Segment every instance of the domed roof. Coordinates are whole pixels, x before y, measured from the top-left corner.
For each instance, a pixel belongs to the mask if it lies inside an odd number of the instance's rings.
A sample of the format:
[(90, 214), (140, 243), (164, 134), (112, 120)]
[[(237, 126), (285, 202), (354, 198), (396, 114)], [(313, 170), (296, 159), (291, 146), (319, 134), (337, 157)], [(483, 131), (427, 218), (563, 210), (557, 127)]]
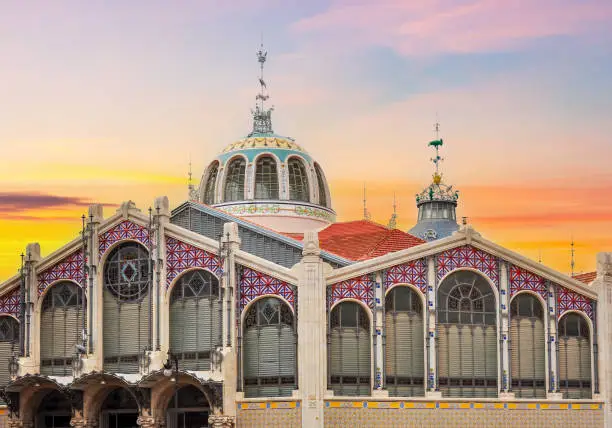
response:
[(221, 153), (226, 153), (238, 150), (247, 149), (256, 149), (254, 148), (268, 149), (272, 148), (293, 150), (305, 153), (305, 150), (300, 146), (290, 137), (285, 137), (273, 134), (262, 134), (255, 136), (249, 136), (228, 145)]

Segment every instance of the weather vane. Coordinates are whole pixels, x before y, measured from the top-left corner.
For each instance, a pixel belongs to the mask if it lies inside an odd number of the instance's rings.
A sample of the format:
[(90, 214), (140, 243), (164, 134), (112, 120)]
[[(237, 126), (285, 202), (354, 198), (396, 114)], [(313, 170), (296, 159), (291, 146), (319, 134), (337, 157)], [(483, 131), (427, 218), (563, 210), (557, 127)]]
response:
[(264, 50), (263, 43), (263, 36), (260, 48), (256, 54), (260, 67), (260, 74), (259, 78), (260, 90), (256, 97), (257, 102), (254, 110), (252, 110), (253, 120), (253, 131), (248, 135), (272, 133), (271, 114), (273, 107), (266, 109), (265, 106), (265, 101), (269, 100), (269, 95), (267, 93), (267, 85), (264, 79), (264, 65), (267, 59), (267, 51)]
[(440, 180), (441, 176), (439, 172), (439, 163), (444, 160), (439, 154), (439, 149), (443, 144), (443, 140), (439, 136), (440, 125), (437, 121), (434, 125), (434, 129), (436, 137), (436, 139), (428, 143), (428, 146), (434, 147), (435, 151), (435, 157), (431, 158), (431, 160), (434, 164), (436, 169), (435, 168), (434, 180)]

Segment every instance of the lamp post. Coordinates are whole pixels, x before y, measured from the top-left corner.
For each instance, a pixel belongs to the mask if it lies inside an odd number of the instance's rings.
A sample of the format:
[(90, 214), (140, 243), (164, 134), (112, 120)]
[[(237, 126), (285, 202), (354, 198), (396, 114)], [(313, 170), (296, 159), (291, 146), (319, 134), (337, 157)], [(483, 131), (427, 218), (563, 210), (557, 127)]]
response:
[(176, 418), (176, 424), (178, 427), (178, 415), (177, 411), (178, 403), (178, 386), (179, 364), (177, 355), (173, 354), (172, 352), (168, 352), (168, 356), (167, 360), (164, 364), (163, 369), (163, 375), (171, 379), (169, 380), (174, 382), (174, 418)]

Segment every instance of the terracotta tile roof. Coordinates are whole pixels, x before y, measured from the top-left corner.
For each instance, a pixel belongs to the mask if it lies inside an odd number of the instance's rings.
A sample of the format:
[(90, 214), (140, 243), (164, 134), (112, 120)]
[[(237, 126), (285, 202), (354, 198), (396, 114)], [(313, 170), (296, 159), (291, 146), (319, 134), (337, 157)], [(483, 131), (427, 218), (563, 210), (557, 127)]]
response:
[[(356, 220), (358, 221), (341, 222), (332, 224), (319, 232), (320, 247), (324, 250), (350, 260), (358, 261), (365, 260), (418, 245), (426, 242), (399, 229), (389, 229), (382, 225), (366, 220)], [(286, 233), (285, 235), (297, 240), (303, 240), (303, 235), (298, 233)]]
[(588, 284), (595, 280), (597, 272), (588, 272), (586, 273), (578, 274), (573, 276), (573, 278), (586, 284)]

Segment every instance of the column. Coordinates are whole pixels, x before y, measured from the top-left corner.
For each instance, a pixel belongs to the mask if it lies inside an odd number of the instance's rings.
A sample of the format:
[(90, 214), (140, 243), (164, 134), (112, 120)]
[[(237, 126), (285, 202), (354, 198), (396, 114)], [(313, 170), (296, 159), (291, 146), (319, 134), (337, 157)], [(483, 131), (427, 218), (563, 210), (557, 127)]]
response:
[(38, 332), (34, 318), (34, 304), (37, 300), (38, 296), (38, 287), (36, 266), (41, 259), (40, 250), (40, 245), (37, 243), (31, 243), (26, 246), (24, 265), (25, 282), (24, 299), (24, 319), (20, 322), (23, 322), (24, 345), (23, 354), (19, 360), (20, 369), (18, 375), (33, 374), (39, 372), (38, 361)]
[(501, 375), (499, 376), (500, 386), (499, 390), (500, 394), (500, 398), (513, 399), (515, 394), (511, 392), (511, 375), (510, 348), (512, 345), (509, 339), (509, 328), (510, 318), (509, 309), (510, 293), (509, 286), (508, 263), (500, 260), (499, 263), (499, 300), (499, 339), (500, 343), (499, 352), (500, 354), (499, 359), (501, 371)]
[(598, 360), (593, 363), (598, 365), (598, 371), (593, 373), (599, 373), (599, 395), (594, 395), (594, 398), (603, 398), (605, 401), (604, 409), (605, 413), (604, 419), (605, 423), (605, 427), (612, 427), (612, 359), (609, 358), (612, 352), (612, 252), (600, 253), (597, 256), (597, 275), (591, 287), (598, 295), (596, 318), (597, 328), (598, 356)]
[(384, 363), (384, 343), (383, 339), (384, 331), (384, 308), (385, 298), (383, 286), (383, 272), (377, 272), (374, 277), (374, 297), (375, 301), (373, 313), (374, 319), (373, 325), (374, 365), (374, 381), (373, 396), (381, 397), (382, 396), (388, 396), (388, 391), (384, 390), (384, 374), (385, 370)]
[(96, 290), (101, 288), (98, 275), (99, 271), (99, 228), (100, 224), (103, 220), (103, 206), (100, 204), (91, 204), (88, 209), (86, 249), (86, 261), (85, 261), (87, 276), (84, 286), (84, 291), (86, 298), (86, 335), (87, 355), (82, 358), (81, 374), (102, 369), (102, 355), (98, 353), (99, 359), (96, 357), (96, 350), (100, 348), (97, 341), (101, 339), (101, 327), (98, 320), (101, 320), (102, 294)]
[(426, 397), (435, 398), (441, 398), (441, 392), (439, 391), (438, 382), (437, 363), (436, 316), (437, 300), (436, 296), (437, 290), (437, 278), (435, 256), (427, 256), (427, 287), (426, 298), (425, 319), (427, 335), (426, 340), (427, 362), (426, 366), (427, 370), (427, 382)]
[(556, 295), (555, 285), (547, 281), (546, 285), (548, 290), (546, 318), (545, 317), (548, 334), (547, 342), (548, 352), (548, 378), (547, 399), (562, 399), (562, 395), (559, 391), (558, 372), (558, 350), (557, 321), (558, 316), (557, 312)]
[(324, 417), (323, 401), (327, 386), (327, 378), (326, 303), (326, 286), (324, 274), (325, 266), (320, 258), (320, 251), (317, 231), (310, 231), (305, 234), (302, 260), (299, 266), (298, 295), (298, 379), (299, 388), (298, 395), (302, 401), (302, 427), (323, 427)]

